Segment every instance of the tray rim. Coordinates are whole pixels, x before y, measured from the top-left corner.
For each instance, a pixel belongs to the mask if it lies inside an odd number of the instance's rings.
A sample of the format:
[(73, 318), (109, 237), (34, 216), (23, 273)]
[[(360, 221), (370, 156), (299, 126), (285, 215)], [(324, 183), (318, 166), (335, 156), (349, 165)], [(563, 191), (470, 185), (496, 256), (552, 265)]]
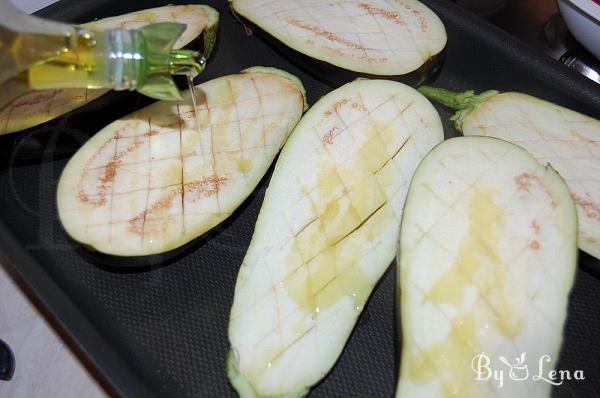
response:
[[(19, 243), (0, 216), (0, 264), (5, 267), (10, 275), (18, 277), (19, 286), (24, 289), (27, 296), (41, 309), (44, 316), (59, 333), (69, 347), (84, 357), (87, 366), (91, 366), (95, 370), (94, 374), (109, 394), (114, 393), (124, 397), (157, 397), (156, 392), (151, 390), (140, 375), (127, 363), (119, 352), (96, 330), (91, 322), (59, 285), (45, 270), (42, 263), (38, 261)], [(503, 46), (492, 46), (502, 53), (511, 51), (520, 53), (522, 61), (533, 60), (539, 66), (544, 66), (539, 71), (554, 78), (553, 83), (557, 91), (566, 91), (575, 90), (580, 96), (580, 102), (593, 101), (600, 103), (600, 86), (564, 65), (545, 55), (541, 50), (531, 47), (516, 37), (448, 0), (436, 0), (436, 6), (446, 10), (451, 14), (462, 19), (462, 23), (473, 25), (480, 31), (503, 39)], [(61, 0), (35, 12), (37, 16), (68, 20), (76, 19), (82, 13), (88, 12), (102, 4), (93, 0)], [(578, 261), (578, 265), (595, 272), (596, 268)], [(187, 3), (184, 1), (164, 1), (165, 4)], [(143, 9), (143, 3), (134, 3), (133, 8)], [(199, 1), (189, 1), (189, 3), (199, 3)]]

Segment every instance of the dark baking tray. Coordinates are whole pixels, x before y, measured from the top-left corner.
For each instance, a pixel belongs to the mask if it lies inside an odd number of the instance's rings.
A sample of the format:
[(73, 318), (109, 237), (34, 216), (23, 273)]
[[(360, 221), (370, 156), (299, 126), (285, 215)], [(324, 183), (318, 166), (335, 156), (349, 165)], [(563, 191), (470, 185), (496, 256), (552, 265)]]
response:
[[(58, 221), (55, 206), (55, 188), (61, 171), (72, 152), (103, 125), (148, 103), (148, 99), (129, 93), (111, 93), (85, 107), (26, 132), (0, 137), (0, 259), (34, 295), (72, 344), (115, 391), (127, 397), (210, 397), (235, 396), (227, 381), (224, 362), (228, 348), (227, 323), (237, 271), (250, 239), (269, 175), (260, 184), (255, 192), (231, 218), (175, 258), (143, 268), (119, 268), (103, 265), (67, 238)], [(435, 84), (455, 90), (492, 88), (523, 91), (600, 118), (600, 87), (490, 25), (445, 0), (425, 1), (445, 22), (449, 35), (445, 64)], [(391, 266), (377, 287), (340, 359), (328, 377), (313, 390), (312, 397), (389, 397), (393, 394), (397, 371), (394, 318), (395, 266)], [(600, 269), (598, 261), (581, 253), (576, 283), (571, 298), (560, 369), (585, 370), (586, 381), (570, 381), (553, 390), (556, 397), (597, 397), (600, 386), (600, 280), (593, 269)], [(258, 37), (247, 37), (228, 11), (227, 1), (206, 1), (221, 12), (221, 31), (216, 51), (200, 81), (235, 72), (252, 65), (271, 65), (285, 69), (299, 76), (306, 86), (311, 103), (332, 89), (276, 53)], [(41, 11), (40, 15), (74, 23), (164, 4), (168, 1), (64, 0)], [(438, 106), (443, 119), (447, 120), (450, 112)], [(456, 134), (447, 121), (445, 127), (448, 136)]]

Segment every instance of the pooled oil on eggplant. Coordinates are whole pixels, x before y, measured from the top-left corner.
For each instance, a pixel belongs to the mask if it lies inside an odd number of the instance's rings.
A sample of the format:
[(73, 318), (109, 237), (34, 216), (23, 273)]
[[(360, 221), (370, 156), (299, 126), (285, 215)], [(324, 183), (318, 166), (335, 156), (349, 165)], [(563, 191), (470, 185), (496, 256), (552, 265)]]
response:
[[(337, 241), (326, 237), (325, 229), (343, 229), (341, 223), (350, 224), (355, 220), (349, 220), (342, 215), (343, 221), (335, 221), (340, 214), (340, 206), (336, 202), (332, 202), (318, 221), (314, 223), (314, 228), (306, 229), (295, 241), (291, 252), (286, 259), (291, 264), (296, 264), (308, 260), (307, 266), (296, 271), (284, 282), (290, 296), (306, 314), (317, 313), (329, 309), (345, 297), (352, 298), (355, 310), (360, 311), (364, 305), (370, 293), (370, 286), (361, 287), (361, 282), (367, 279), (367, 275), (361, 270), (359, 260), (361, 253), (357, 246), (343, 239)], [(382, 220), (372, 222), (360, 230), (359, 234), (366, 234), (378, 227)], [(308, 259), (304, 258), (308, 250), (313, 251), (323, 246), (319, 253)]]
[[(328, 201), (319, 214), (317, 219), (300, 232), (295, 239), (291, 252), (286, 259), (293, 270), (304, 262), (308, 266), (299, 268), (285, 282), (289, 295), (306, 314), (317, 313), (330, 308), (345, 298), (350, 298), (356, 311), (361, 311), (369, 296), (372, 286), (363, 282), (369, 278), (362, 269), (359, 260), (365, 254), (353, 240), (362, 238), (372, 242), (381, 234), (387, 220), (394, 216), (391, 212), (380, 184), (385, 187), (394, 183), (387, 177), (388, 163), (391, 159), (384, 145), (377, 139), (371, 139), (364, 144), (358, 152), (358, 165), (368, 177), (361, 184), (350, 190), (346, 196)], [(331, 197), (335, 190), (343, 184), (335, 165), (331, 164), (320, 164), (316, 188), (320, 197)]]
[[(361, 313), (373, 287), (372, 283), (364, 283), (370, 278), (362, 268), (361, 259), (366, 253), (364, 249), (367, 245), (359, 242), (366, 240), (371, 242), (377, 240), (384, 231), (389, 219), (395, 217), (388, 204), (387, 199), (374, 185), (389, 185), (394, 182), (387, 177), (387, 171), (391, 166), (386, 167), (390, 158), (384, 146), (371, 145), (369, 140), (360, 150), (359, 165), (369, 176), (366, 180), (374, 183), (362, 184), (353, 189), (351, 195), (327, 201), (317, 219), (300, 232), (293, 242), (291, 249), (285, 258), (286, 267), (294, 270), (282, 282), (289, 296), (307, 316), (317, 316), (321, 312), (329, 310), (342, 301), (350, 302), (354, 311)], [(324, 197), (331, 197), (333, 193), (342, 183), (334, 164), (321, 164), (317, 178), (316, 191)], [(264, 359), (267, 368), (278, 365), (278, 361), (285, 347), (272, 346), (265, 350)], [(300, 322), (293, 326), (294, 332), (297, 336), (302, 336), (306, 331), (306, 325)]]
[(523, 311), (511, 302), (511, 286), (507, 285), (504, 275), (507, 267), (499, 256), (497, 245), (505, 222), (503, 212), (490, 198), (493, 191), (478, 191), (471, 195), (468, 213), (468, 232), (459, 249), (458, 255), (452, 267), (437, 280), (429, 292), (425, 293), (425, 299), (437, 305), (449, 304), (458, 309), (464, 308), (465, 290), (467, 285), (476, 286), (484, 300), (492, 305), (495, 310), (492, 315), (489, 309), (478, 306), (471, 310), (460, 312), (452, 321), (449, 337), (442, 342), (434, 345), (422, 352), (415, 353), (410, 361), (411, 365), (408, 370), (408, 376), (417, 384), (426, 384), (442, 375), (443, 388), (441, 398), (448, 398), (459, 396), (484, 396), (478, 388), (473, 389), (472, 378), (473, 374), (470, 366), (464, 367), (480, 352), (479, 341), (480, 337), (485, 335), (487, 329), (497, 330), (509, 340), (514, 340), (520, 333), (524, 325)]
[[(396, 396), (484, 398), (498, 393), (500, 387), (476, 381), (474, 373), (479, 354), (485, 353), (493, 364), (524, 351), (545, 353), (553, 358), (557, 358), (569, 289), (576, 263), (575, 240), (576, 222), (575, 209), (563, 180), (550, 168), (539, 165), (531, 155), (514, 145), (497, 139), (464, 137), (448, 140), (430, 153), (413, 177), (403, 218), (398, 259), (400, 266), (398, 275), (401, 307), (402, 347), (400, 373)], [(550, 396), (543, 385), (511, 384), (514, 379), (505, 378), (506, 390), (521, 396)]]

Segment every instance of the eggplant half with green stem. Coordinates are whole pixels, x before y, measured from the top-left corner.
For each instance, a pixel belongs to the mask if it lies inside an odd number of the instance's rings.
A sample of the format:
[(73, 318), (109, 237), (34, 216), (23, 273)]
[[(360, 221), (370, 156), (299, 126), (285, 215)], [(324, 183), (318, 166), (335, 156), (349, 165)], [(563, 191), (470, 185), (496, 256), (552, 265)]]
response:
[(227, 218), (256, 187), (303, 113), (306, 105), (304, 88), (299, 80), (286, 72), (274, 68), (254, 67), (237, 74), (221, 77), (195, 86), (198, 107), (194, 113), (189, 91), (181, 102), (160, 101), (108, 125), (85, 143), (70, 160), (62, 173), (58, 186), (57, 201), (59, 217), (67, 233), (77, 241), (101, 253), (122, 256), (146, 256), (169, 251), (180, 247), (203, 234)]
[[(151, 23), (166, 22), (176, 22), (186, 24), (186, 29), (173, 45), (175, 49), (182, 48), (198, 38), (201, 42), (198, 46), (206, 58), (210, 56), (217, 37), (219, 14), (215, 9), (205, 5), (192, 4), (190, 5), (171, 5), (138, 11), (116, 16), (105, 18), (82, 24), (82, 27), (94, 29), (111, 29), (115, 28), (136, 29), (140, 28)], [(90, 89), (71, 88), (65, 89), (32, 91), (23, 95), (15, 100), (0, 112), (0, 135), (23, 130), (48, 121), (89, 103), (110, 91), (106, 89)]]
[(515, 92), (501, 92), (490, 90), (477, 95), (472, 91), (458, 93), (439, 88), (423, 86), (419, 89), (424, 95), (457, 111), (452, 119), (456, 128), (466, 136), (488, 136), (500, 138), (518, 145), (526, 149), (542, 164), (550, 164), (562, 177), (566, 182), (577, 207), (579, 222), (579, 248), (597, 258), (600, 258), (600, 120), (582, 114), (541, 99), (526, 94)]
[(286, 1), (280, 0), (266, 2), (261, 0), (230, 0), (231, 11), (246, 25), (260, 33), (280, 52), (322, 80), (337, 86), (360, 77), (393, 79), (415, 86), (420, 84), (435, 74), (441, 65), (443, 52), (447, 39), (445, 27), (436, 14), (420, 2), (413, 0), (349, 0), (316, 1), (312, 0)]
[(278, 160), (260, 211), (251, 243), (239, 271), (229, 325), (230, 353), (226, 362), (229, 381), (242, 397), (302, 397), (330, 371), (339, 356), (376, 283), (394, 259), (404, 200), (412, 174), (425, 154), (444, 138), (439, 115), (428, 100), (411, 87), (392, 81), (361, 79), (345, 85), (321, 98), (308, 112), (293, 131)]
[[(432, 150), (422, 162), (413, 176), (402, 220), (398, 254), (399, 315), (402, 333), (402, 357), (396, 398), (448, 398), (453, 397), (550, 398), (552, 384), (535, 378), (537, 371), (543, 377), (556, 367), (561, 346), (570, 290), (573, 285), (577, 262), (577, 215), (574, 202), (565, 183), (552, 167), (542, 165), (523, 148), (499, 139), (488, 137), (458, 137), (447, 140)], [(491, 377), (487, 369), (506, 372), (503, 380)]]

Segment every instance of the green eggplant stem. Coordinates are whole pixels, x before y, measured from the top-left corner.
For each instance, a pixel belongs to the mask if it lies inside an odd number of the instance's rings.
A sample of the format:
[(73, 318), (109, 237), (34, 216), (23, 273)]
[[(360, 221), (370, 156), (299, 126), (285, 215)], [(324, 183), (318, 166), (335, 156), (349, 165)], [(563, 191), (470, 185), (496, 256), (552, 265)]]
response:
[(475, 94), (474, 90), (468, 90), (464, 92), (455, 92), (440, 88), (428, 86), (421, 86), (417, 90), (430, 99), (440, 103), (447, 107), (457, 111), (450, 119), (454, 122), (455, 126), (458, 130), (462, 130), (462, 121), (467, 115), (481, 104), (490, 98), (498, 94), (499, 92), (495, 90), (489, 90), (477, 95)]
[(422, 86), (417, 89), (420, 92), (428, 98), (440, 103), (447, 107), (456, 110), (462, 110), (467, 108), (469, 104), (469, 100), (474, 94), (473, 90), (466, 91), (461, 93), (439, 88), (428, 86)]

